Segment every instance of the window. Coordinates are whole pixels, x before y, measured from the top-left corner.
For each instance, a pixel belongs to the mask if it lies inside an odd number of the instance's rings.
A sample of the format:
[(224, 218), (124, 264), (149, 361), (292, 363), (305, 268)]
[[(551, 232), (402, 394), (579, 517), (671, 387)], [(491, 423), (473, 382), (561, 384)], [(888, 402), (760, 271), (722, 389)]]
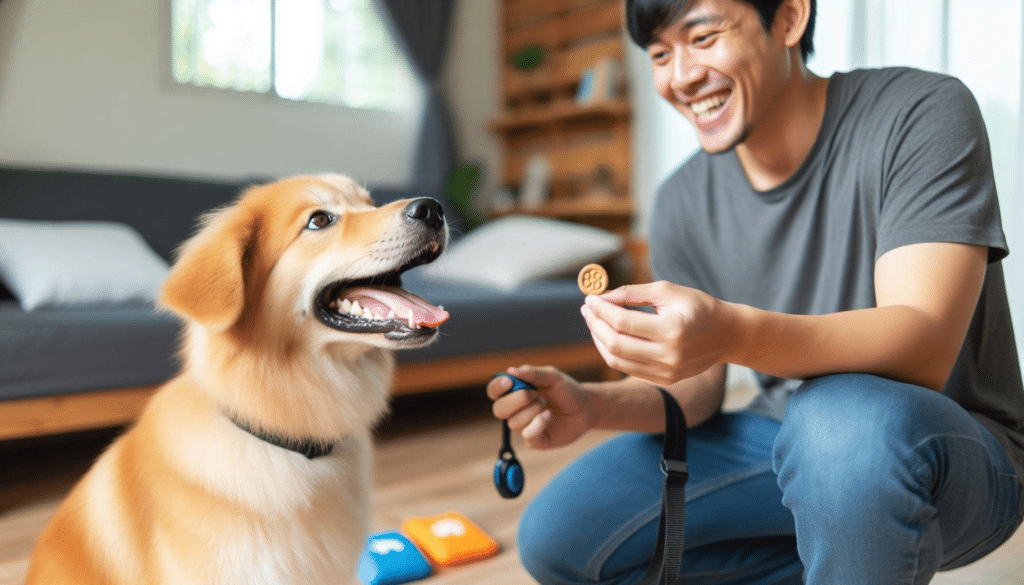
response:
[(397, 46), (391, 39), (372, 0), (172, 0), (172, 63), (174, 79), (179, 83), (248, 92), (271, 93), (281, 98), (340, 105), (349, 107), (397, 111), (407, 106), (413, 93), (418, 91), (418, 83)]

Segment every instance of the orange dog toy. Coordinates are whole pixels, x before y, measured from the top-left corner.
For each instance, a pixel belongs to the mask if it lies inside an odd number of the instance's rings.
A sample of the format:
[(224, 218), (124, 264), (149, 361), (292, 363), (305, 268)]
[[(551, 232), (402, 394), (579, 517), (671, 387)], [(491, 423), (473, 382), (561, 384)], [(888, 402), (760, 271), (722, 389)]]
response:
[(496, 553), (499, 548), (497, 542), (466, 517), (454, 511), (431, 517), (415, 517), (405, 520), (401, 525), (402, 529), (419, 548), (434, 562), (444, 567), (450, 567), (486, 558)]

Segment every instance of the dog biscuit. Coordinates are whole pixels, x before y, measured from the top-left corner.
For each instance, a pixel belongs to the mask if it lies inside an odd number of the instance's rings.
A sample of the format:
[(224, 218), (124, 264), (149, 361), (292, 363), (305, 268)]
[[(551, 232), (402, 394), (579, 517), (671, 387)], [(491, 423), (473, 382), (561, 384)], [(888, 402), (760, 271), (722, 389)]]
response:
[(581, 291), (586, 295), (599, 295), (605, 291), (608, 287), (608, 275), (605, 269), (601, 266), (597, 264), (589, 264), (582, 269), (578, 276), (578, 285)]

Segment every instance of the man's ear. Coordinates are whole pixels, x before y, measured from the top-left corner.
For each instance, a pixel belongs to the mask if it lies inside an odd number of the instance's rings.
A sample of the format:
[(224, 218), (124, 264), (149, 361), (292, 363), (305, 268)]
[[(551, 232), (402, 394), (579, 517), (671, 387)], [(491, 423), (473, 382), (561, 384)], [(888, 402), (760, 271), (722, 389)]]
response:
[(256, 231), (256, 218), (240, 207), (232, 207), (209, 214), (200, 232), (185, 243), (180, 250), (179, 256), (163, 285), (159, 302), (176, 313), (215, 331), (223, 331), (235, 324), (241, 315), (245, 305), (245, 263), (247, 252), (251, 249)]
[(781, 27), (780, 31), (783, 36), (783, 42), (788, 48), (798, 47), (809, 21), (811, 11), (810, 0), (784, 0), (777, 11), (773, 27)]

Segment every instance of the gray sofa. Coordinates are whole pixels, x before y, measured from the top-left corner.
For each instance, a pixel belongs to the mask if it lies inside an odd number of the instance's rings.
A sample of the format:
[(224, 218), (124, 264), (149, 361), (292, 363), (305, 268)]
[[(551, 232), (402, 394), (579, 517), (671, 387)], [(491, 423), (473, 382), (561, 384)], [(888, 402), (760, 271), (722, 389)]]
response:
[[(176, 348), (181, 325), (174, 316), (145, 305), (66, 306), (25, 311), (0, 282), (0, 440), (128, 423), (136, 416), (154, 389), (177, 371)], [(395, 392), (401, 394), (483, 384), (496, 371), (525, 362), (552, 364), (570, 371), (599, 370), (603, 366), (578, 311), (582, 299), (573, 278), (540, 280), (512, 293), (488, 288), (428, 280), (413, 270), (404, 277), (406, 287), (452, 313), (436, 345), (399, 353)], [(9, 167), (0, 169), (0, 218), (50, 221), (99, 220), (122, 222), (135, 228), (157, 254), (170, 262), (177, 246), (193, 232), (199, 214), (233, 200), (247, 184), (170, 177)], [(407, 197), (440, 196), (413, 188), (370, 189), (378, 204)], [(443, 201), (454, 234), (460, 232), (460, 217)]]

